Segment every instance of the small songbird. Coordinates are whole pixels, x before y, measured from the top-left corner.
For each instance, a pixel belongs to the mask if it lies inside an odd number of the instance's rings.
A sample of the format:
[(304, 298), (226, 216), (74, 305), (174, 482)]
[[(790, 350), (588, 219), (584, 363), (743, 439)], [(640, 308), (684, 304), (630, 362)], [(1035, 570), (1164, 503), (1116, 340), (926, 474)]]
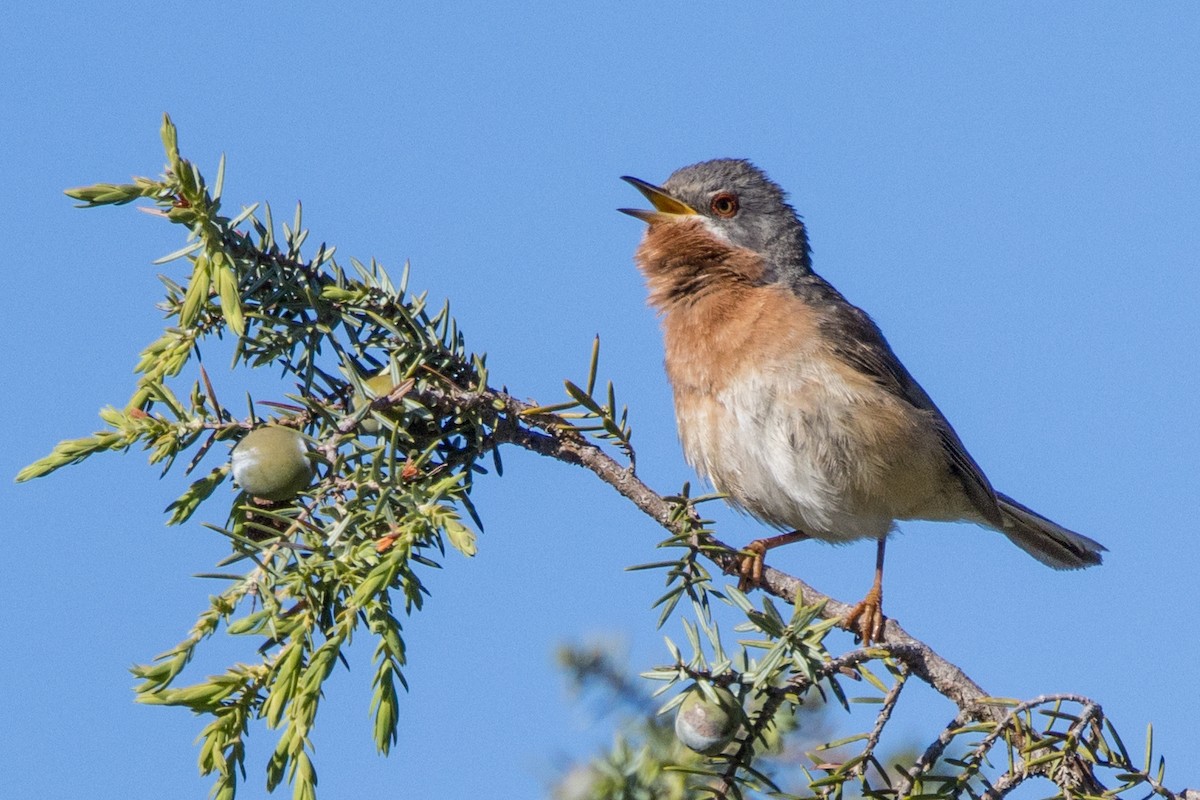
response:
[(883, 636), (882, 573), (886, 539), (898, 520), (968, 521), (999, 531), (1039, 561), (1058, 570), (1100, 565), (1103, 545), (1053, 522), (1003, 494), (996, 492), (939, 409), (897, 358), (874, 321), (813, 271), (806, 229), (779, 186), (747, 160), (719, 159), (680, 168), (661, 187), (625, 176), (651, 203), (655, 210), (619, 209), (649, 224), (635, 258), (649, 288), (649, 302), (662, 316), (667, 374), (673, 389), (678, 430), (687, 461), (734, 505), (786, 533), (752, 542), (741, 568), (744, 585), (761, 582), (763, 555), (769, 548), (808, 537), (836, 543), (871, 538), (878, 541), (875, 578), (870, 592), (849, 614), (844, 624), (868, 644)]

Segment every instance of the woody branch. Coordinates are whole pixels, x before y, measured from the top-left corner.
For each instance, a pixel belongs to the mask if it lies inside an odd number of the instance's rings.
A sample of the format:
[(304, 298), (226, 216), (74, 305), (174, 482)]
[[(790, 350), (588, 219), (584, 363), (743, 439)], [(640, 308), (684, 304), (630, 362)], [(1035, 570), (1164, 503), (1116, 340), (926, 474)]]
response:
[[(490, 387), (478, 392), (454, 386), (441, 389), (423, 388), (415, 393), (424, 404), (445, 409), (471, 410), (481, 414), (492, 429), (492, 445), (512, 444), (538, 454), (583, 467), (607, 483), (665, 529), (677, 535), (685, 532), (674, 517), (675, 505), (642, 482), (631, 470), (553, 415), (536, 413), (536, 407)], [(911, 791), (919, 770), (933, 766), (956, 728), (971, 722), (995, 723), (998, 730), (1011, 730), (1018, 743), (1028, 734), (1019, 724), (1017, 710), (991, 701), (989, 694), (958, 667), (889, 618), (882, 641), (870, 650), (897, 660), (912, 676), (926, 683), (960, 709), (952, 724), (930, 747), (899, 788), (898, 797)], [(821, 592), (796, 577), (768, 566), (764, 569), (761, 590), (792, 605), (798, 600), (806, 606), (822, 605), (822, 617), (842, 620), (852, 607)], [(1028, 777), (1041, 774), (1068, 791), (1103, 792), (1090, 762), (1079, 753), (1067, 753), (1052, 775), (1035, 767), (1005, 776), (1005, 793)], [(743, 554), (713, 537), (701, 552), (726, 574), (736, 573)], [(1173, 792), (1159, 785), (1154, 793), (1169, 800), (1200, 800), (1197, 790)], [(1080, 699), (1094, 715), (1102, 713), (1094, 700)], [(1043, 751), (1035, 750), (1027, 757), (1032, 761)]]

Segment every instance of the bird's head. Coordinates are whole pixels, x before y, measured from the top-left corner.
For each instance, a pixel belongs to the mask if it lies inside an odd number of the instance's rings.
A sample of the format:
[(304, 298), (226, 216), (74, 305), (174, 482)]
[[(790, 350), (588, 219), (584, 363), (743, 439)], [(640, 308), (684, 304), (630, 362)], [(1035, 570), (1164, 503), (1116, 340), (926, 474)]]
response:
[(677, 170), (660, 186), (629, 176), (622, 178), (637, 188), (653, 204), (653, 210), (619, 209), (625, 213), (647, 222), (651, 227), (683, 225), (700, 228), (728, 248), (752, 252), (763, 260), (767, 279), (774, 280), (791, 278), (809, 271), (809, 250), (804, 225), (786, 199), (782, 189), (749, 161), (737, 159), (718, 159), (697, 163)]

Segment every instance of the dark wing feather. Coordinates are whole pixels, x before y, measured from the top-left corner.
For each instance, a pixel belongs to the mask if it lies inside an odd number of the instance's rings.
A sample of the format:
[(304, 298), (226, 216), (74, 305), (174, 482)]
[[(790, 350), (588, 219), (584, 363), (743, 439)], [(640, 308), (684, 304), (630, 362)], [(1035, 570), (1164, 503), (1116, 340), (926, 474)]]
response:
[(809, 274), (794, 289), (824, 312), (820, 324), (827, 341), (833, 344), (835, 354), (850, 365), (875, 379), (881, 387), (915, 407), (931, 413), (937, 425), (937, 430), (951, 470), (960, 480), (969, 498), (986, 520), (1003, 530), (1003, 520), (994, 489), (978, 465), (970, 455), (952, 426), (925, 391), (897, 358), (878, 327), (865, 312), (849, 303), (831, 286), (815, 274)]

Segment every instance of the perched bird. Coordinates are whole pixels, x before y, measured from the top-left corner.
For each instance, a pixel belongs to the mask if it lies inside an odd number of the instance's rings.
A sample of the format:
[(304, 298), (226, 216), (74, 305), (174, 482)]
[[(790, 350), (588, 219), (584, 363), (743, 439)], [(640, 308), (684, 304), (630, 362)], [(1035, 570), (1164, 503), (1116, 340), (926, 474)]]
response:
[(1076, 569), (1101, 564), (1102, 544), (1052, 522), (1004, 494), (996, 492), (939, 409), (901, 363), (872, 319), (813, 271), (806, 229), (779, 186), (747, 160), (719, 159), (680, 168), (661, 187), (625, 176), (653, 205), (653, 210), (619, 209), (649, 224), (634, 258), (648, 285), (649, 303), (661, 314), (667, 374), (673, 389), (678, 430), (687, 461), (734, 505), (786, 533), (752, 542), (741, 570), (744, 584), (761, 582), (763, 555), (769, 548), (808, 537), (837, 543), (872, 538), (878, 542), (875, 579), (871, 590), (844, 623), (868, 644), (883, 636), (882, 579), (885, 543), (897, 520), (969, 521), (999, 531), (1039, 561), (1056, 569)]

